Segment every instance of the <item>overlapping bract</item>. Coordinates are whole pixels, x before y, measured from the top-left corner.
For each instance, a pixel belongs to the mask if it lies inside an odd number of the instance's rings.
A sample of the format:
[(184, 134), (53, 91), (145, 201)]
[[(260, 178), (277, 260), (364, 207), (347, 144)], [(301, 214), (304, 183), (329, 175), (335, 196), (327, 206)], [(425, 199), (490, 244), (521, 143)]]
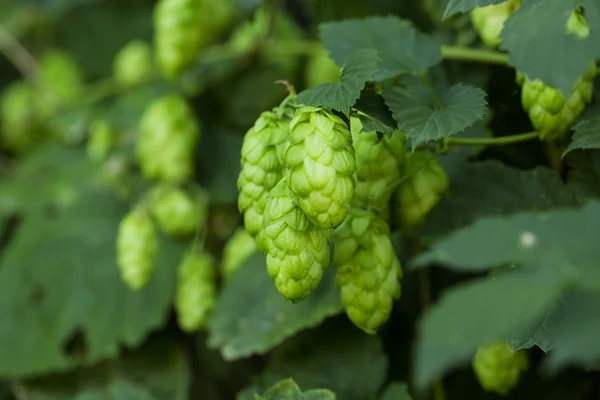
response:
[(160, 0), (155, 7), (154, 13), (155, 43), (155, 50), (158, 66), (166, 77), (174, 77), (192, 64), (201, 49), (212, 43), (222, 32), (229, 22), (235, 10), (235, 6), (232, 0)]
[(501, 3), (487, 6), (474, 8), (470, 13), (471, 19), (473, 26), (480, 36), (485, 45), (495, 49), (502, 42), (500, 35), (505, 23), (508, 19), (521, 5), (521, 0), (508, 0)]
[(180, 237), (193, 235), (201, 228), (205, 220), (208, 210), (208, 198), (203, 194), (194, 197), (182, 189), (166, 186), (157, 186), (150, 192), (152, 214), (156, 220), (159, 227), (166, 233), (172, 236)]
[(347, 220), (337, 231), (333, 259), (333, 263), (336, 268), (336, 283), (340, 288), (342, 302), (351, 321), (366, 332), (371, 334), (375, 333), (377, 328), (387, 321), (392, 310), (394, 300), (400, 297), (401, 291), (399, 280), (402, 276), (402, 272), (399, 260), (396, 256), (389, 235), (389, 227), (385, 221), (372, 215), (360, 211), (356, 212), (352, 211)]
[(283, 158), (289, 132), (289, 118), (285, 116), (280, 116), (274, 111), (268, 111), (262, 113), (245, 135), (241, 152), (241, 170), (236, 183), (239, 191), (238, 202), (238, 208), (244, 215), (245, 228), (252, 237), (256, 237), (262, 229), (264, 213), (269, 193), (281, 179), (284, 173)]
[(499, 340), (479, 347), (472, 361), (472, 368), (481, 386), (487, 391), (493, 392), (501, 395), (505, 395), (516, 386), (522, 373), (528, 369), (528, 361), (527, 354), (524, 350), (520, 350), (513, 352), (506, 340)]
[(203, 328), (206, 324), (207, 318), (215, 303), (216, 299), (216, 282), (215, 259), (208, 253), (199, 253), (192, 250), (184, 256), (178, 268), (178, 275), (174, 305), (177, 315), (178, 324), (183, 331), (191, 333)]
[(407, 154), (406, 161), (405, 176), (395, 195), (396, 211), (401, 224), (405, 227), (409, 228), (419, 224), (425, 217), (439, 202), (449, 188), (449, 181), (445, 171), (437, 161), (434, 155), (425, 151), (415, 151), (417, 152)]
[(156, 229), (152, 220), (147, 210), (142, 207), (137, 206), (124, 216), (119, 226), (116, 242), (117, 252), (117, 260), (123, 282), (129, 286), (132, 290), (139, 290), (145, 286), (152, 276), (155, 266), (159, 245)]
[(308, 217), (318, 228), (326, 230), (338, 227), (346, 217), (356, 184), (356, 159), (351, 135), (345, 122), (329, 110), (316, 107), (303, 107), (298, 110), (290, 124), (289, 146), (285, 154), (285, 165), (288, 169), (288, 180), (290, 189), (298, 199), (298, 204)]
[(351, 117), (351, 129), (356, 156), (357, 170), (358, 179), (352, 202), (353, 206), (366, 210), (370, 210), (385, 213), (391, 196), (399, 184), (402, 177), (405, 157), (405, 140), (403, 132), (395, 131), (391, 137), (385, 136), (377, 143), (377, 132), (362, 132), (362, 124), (358, 117)]
[(193, 174), (196, 145), (200, 137), (200, 125), (196, 120), (192, 111), (184, 99), (178, 95), (167, 95), (153, 101), (147, 108), (141, 118), (139, 125), (138, 136), (136, 140), (136, 153), (142, 172), (148, 179), (168, 183), (176, 184), (184, 182), (191, 178)]
[(303, 211), (297, 204), (297, 200), (288, 187), (287, 179), (284, 177), (271, 191), (264, 216), (263, 229), (259, 237), (260, 247), (266, 254), (267, 270), (276, 287), (281, 294), (292, 302), (296, 303), (306, 298), (319, 285), (324, 271), (328, 266), (330, 256), (329, 243), (325, 234), (311, 223)]
[[(585, 74), (576, 81), (568, 98), (558, 89), (547, 86), (539, 79), (532, 80), (520, 72), (517, 76), (517, 82), (522, 85), (521, 99), (523, 108), (528, 114), (533, 126), (540, 136), (541, 140), (553, 141), (561, 139), (569, 130), (578, 117), (582, 114), (587, 104), (592, 102), (594, 81), (597, 74), (596, 64), (592, 62)], [(569, 19), (567, 25), (567, 31), (581, 37), (589, 36), (589, 28), (579, 13), (574, 12)]]

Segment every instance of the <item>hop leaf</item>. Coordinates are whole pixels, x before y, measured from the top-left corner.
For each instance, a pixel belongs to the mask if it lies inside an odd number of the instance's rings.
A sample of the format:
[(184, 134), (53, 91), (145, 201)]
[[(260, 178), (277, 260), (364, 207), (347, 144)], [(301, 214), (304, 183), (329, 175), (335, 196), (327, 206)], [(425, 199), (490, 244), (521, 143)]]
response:
[(119, 226), (117, 237), (117, 260), (123, 282), (129, 286), (132, 290), (139, 290), (147, 284), (153, 273), (159, 247), (157, 233), (154, 224), (146, 210), (139, 206), (132, 210), (124, 217)]
[(115, 57), (113, 68), (115, 81), (124, 86), (135, 86), (148, 80), (152, 74), (153, 68), (153, 63), (151, 47), (148, 43), (142, 40), (133, 40), (128, 43), (119, 51)]
[(344, 121), (326, 109), (315, 107), (303, 107), (297, 111), (295, 117), (290, 123), (290, 144), (285, 153), (285, 164), (288, 169), (289, 187), (298, 198), (298, 204), (311, 221), (320, 229), (327, 230), (339, 226), (346, 217), (356, 184), (356, 160), (350, 132)]
[(528, 362), (527, 353), (523, 350), (513, 352), (506, 340), (498, 340), (479, 347), (473, 359), (472, 366), (475, 374), (482, 387), (487, 391), (495, 392), (500, 395), (506, 395), (518, 383), (520, 376), (528, 367)]
[(190, 251), (183, 258), (178, 268), (178, 278), (174, 305), (176, 310), (178, 323), (182, 330), (189, 332), (194, 332), (204, 327), (208, 316), (214, 305), (216, 297), (215, 266), (214, 258), (209, 253), (197, 253)]
[(358, 182), (353, 196), (352, 205), (362, 209), (372, 209), (376, 211), (382, 211), (386, 209), (391, 196), (400, 182), (405, 156), (405, 142), (403, 132), (396, 130), (391, 137), (385, 136), (377, 143), (378, 136), (376, 132), (362, 132), (362, 123), (358, 117), (351, 117), (351, 129), (356, 156)]
[(244, 220), (245, 228), (252, 237), (256, 237), (262, 228), (264, 211), (267, 203), (267, 198), (270, 191), (283, 178), (283, 156), (289, 131), (289, 119), (280, 117), (272, 111), (262, 113), (253, 126), (249, 129), (244, 138), (241, 153), (241, 171), (238, 177), (237, 186), (239, 191), (238, 206), (240, 212), (244, 213)]
[(222, 32), (229, 22), (235, 9), (232, 0), (161, 0), (156, 4), (154, 12), (155, 46), (156, 57), (160, 68), (166, 77), (174, 77), (191, 65), (201, 50), (214, 41)]
[(141, 117), (136, 145), (136, 152), (143, 174), (149, 179), (174, 184), (181, 183), (191, 178), (193, 174), (195, 147), (200, 137), (200, 125), (195, 119), (191, 109), (183, 98), (177, 95), (167, 95), (151, 102)]
[(257, 248), (256, 244), (252, 236), (244, 229), (241, 228), (236, 230), (232, 236), (227, 242), (224, 247), (221, 268), (222, 274), (227, 278), (244, 264), (246, 260), (256, 252)]
[(350, 215), (347, 220), (336, 233), (336, 239), (333, 257), (333, 262), (336, 268), (336, 284), (341, 288), (341, 300), (348, 316), (356, 326), (371, 334), (375, 333), (377, 328), (386, 322), (392, 310), (393, 300), (399, 298), (401, 291), (399, 280), (402, 276), (400, 263), (395, 254), (389, 236), (389, 227), (384, 221), (362, 212), (357, 212)]
[(502, 42), (500, 35), (505, 23), (513, 12), (514, 12), (521, 6), (521, 0), (508, 0), (498, 4), (490, 5), (482, 7), (475, 7), (470, 13), (471, 18), (474, 28), (479, 34), (483, 42), (489, 47), (494, 48), (498, 46)]
[(324, 270), (328, 266), (330, 254), (328, 240), (324, 233), (316, 228), (309, 220), (301, 208), (296, 205), (296, 199), (288, 187), (287, 179), (283, 178), (272, 190), (270, 194), (264, 216), (263, 229), (259, 238), (259, 248), (266, 254), (267, 270), (276, 287), (281, 294), (295, 304), (304, 299), (319, 286)]
[(151, 207), (151, 211), (159, 226), (166, 233), (173, 236), (188, 236), (194, 234), (200, 229), (206, 218), (208, 205), (208, 196), (201, 190), (198, 196), (193, 197), (181, 189), (162, 185), (154, 188), (150, 194), (152, 200)]
[(39, 121), (40, 115), (34, 89), (27, 82), (19, 81), (12, 84), (5, 89), (2, 98), (0, 108), (1, 115), (2, 131), (0, 137), (0, 145), (5, 148), (16, 153), (21, 153), (28, 150), (39, 140), (42, 133)]
[(118, 134), (108, 122), (104, 120), (97, 120), (92, 122), (90, 128), (89, 137), (87, 145), (87, 154), (90, 159), (97, 162), (102, 161), (106, 158), (116, 141)]
[(405, 179), (396, 192), (396, 200), (397, 214), (402, 224), (407, 227), (415, 226), (420, 223), (431, 210), (435, 207), (449, 187), (449, 180), (444, 170), (439, 164), (432, 154), (424, 151), (418, 151), (407, 155), (407, 161)]

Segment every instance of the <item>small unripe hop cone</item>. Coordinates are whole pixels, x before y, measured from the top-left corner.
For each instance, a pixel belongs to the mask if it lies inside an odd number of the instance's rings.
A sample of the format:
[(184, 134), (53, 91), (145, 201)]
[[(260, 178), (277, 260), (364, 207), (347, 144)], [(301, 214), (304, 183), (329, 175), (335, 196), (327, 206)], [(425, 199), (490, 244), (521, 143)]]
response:
[(249, 257), (257, 251), (257, 247), (255, 241), (245, 229), (241, 228), (236, 230), (226, 243), (223, 250), (223, 258), (221, 264), (221, 272), (225, 279), (226, 279), (239, 269)]
[(521, 5), (521, 0), (508, 0), (501, 3), (487, 6), (474, 8), (470, 13), (471, 19), (473, 26), (480, 36), (485, 45), (492, 48), (497, 47), (502, 42), (500, 35), (505, 23), (508, 19)]
[(150, 193), (150, 207), (153, 215), (162, 231), (174, 237), (181, 237), (190, 236), (196, 233), (203, 225), (208, 211), (208, 196), (204, 191), (200, 191), (194, 196), (181, 189), (164, 185), (154, 187)]
[(527, 353), (523, 350), (513, 351), (505, 340), (498, 340), (479, 347), (472, 361), (472, 368), (481, 386), (487, 391), (493, 392), (499, 395), (506, 395), (516, 386), (521, 376), (528, 368), (528, 362)]
[(119, 51), (115, 57), (113, 64), (113, 72), (114, 78), (117, 83), (126, 87), (138, 85), (146, 82), (152, 76), (153, 70), (153, 57), (150, 44), (144, 41), (136, 39), (129, 42)]

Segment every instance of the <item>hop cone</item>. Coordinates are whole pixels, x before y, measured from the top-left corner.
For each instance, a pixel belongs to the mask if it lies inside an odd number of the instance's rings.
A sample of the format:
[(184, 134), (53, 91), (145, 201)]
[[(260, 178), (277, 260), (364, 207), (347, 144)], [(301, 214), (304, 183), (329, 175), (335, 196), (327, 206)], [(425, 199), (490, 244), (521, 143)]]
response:
[(351, 321), (366, 332), (371, 334), (375, 333), (376, 329), (386, 322), (392, 310), (394, 300), (400, 297), (401, 291), (399, 280), (402, 276), (402, 270), (389, 238), (389, 228), (386, 222), (366, 213), (358, 212), (350, 214), (346, 222), (337, 230), (333, 260), (336, 270), (336, 284), (341, 290), (341, 300)]
[(292, 302), (296, 303), (306, 298), (320, 283), (324, 269), (328, 266), (330, 254), (328, 241), (324, 233), (319, 230), (312, 224), (304, 213), (296, 204), (296, 199), (289, 189), (284, 177), (271, 191), (264, 216), (263, 231), (259, 237), (260, 243), (259, 247), (265, 251), (268, 273), (280, 293)]
[(38, 74), (38, 79), (41, 90), (41, 101), (46, 115), (50, 114), (59, 107), (72, 104), (80, 99), (84, 89), (84, 75), (82, 70), (73, 58), (67, 53), (61, 50), (52, 49), (45, 52), (40, 60)]
[(124, 86), (134, 86), (142, 83), (148, 80), (152, 74), (153, 70), (153, 61), (151, 47), (146, 41), (136, 39), (129, 42), (118, 52), (115, 58), (113, 68), (113, 74), (116, 82)]
[(146, 210), (138, 206), (128, 213), (123, 219), (120, 224), (117, 236), (117, 260), (123, 282), (129, 286), (132, 290), (139, 290), (145, 286), (150, 279), (154, 271), (159, 244), (156, 230), (152, 220)]
[(351, 117), (351, 123), (352, 135), (356, 154), (357, 172), (358, 180), (352, 202), (354, 206), (366, 210), (385, 211), (388, 205), (391, 196), (398, 185), (402, 176), (405, 153), (404, 145), (405, 141), (403, 132), (395, 131), (391, 137), (385, 136), (377, 145), (377, 132), (362, 132), (362, 124), (359, 118)]
[(326, 230), (338, 227), (345, 219), (353, 196), (357, 178), (356, 173), (357, 169), (352, 137), (344, 121), (326, 109), (314, 107), (303, 107), (297, 111), (295, 116), (290, 123), (290, 144), (285, 153), (285, 164), (288, 169), (289, 187), (298, 198), (298, 204), (311, 221), (320, 229)]
[(506, 340), (499, 340), (479, 347), (472, 362), (472, 367), (477, 378), (481, 386), (487, 391), (494, 392), (500, 395), (505, 395), (516, 386), (522, 373), (528, 369), (528, 360), (526, 352), (521, 350), (513, 352)]
[(143, 173), (148, 179), (175, 184), (184, 182), (192, 177), (194, 165), (194, 155), (200, 135), (200, 127), (186, 101), (178, 95), (168, 95), (156, 100), (148, 106), (141, 118), (136, 145), (136, 153)]
[(256, 237), (262, 228), (264, 211), (267, 203), (267, 197), (272, 188), (283, 178), (283, 155), (289, 132), (289, 120), (280, 118), (275, 112), (269, 111), (262, 113), (245, 135), (241, 152), (241, 170), (237, 182), (239, 192), (238, 203), (238, 208), (244, 215), (245, 228), (252, 237)]
[[(597, 69), (595, 63), (591, 63), (586, 73), (576, 81), (568, 99), (557, 89), (547, 86), (539, 79), (532, 80), (519, 72), (517, 79), (518, 83), (523, 84), (521, 98), (523, 109), (528, 113), (532, 124), (542, 140), (552, 141), (561, 139), (569, 130), (577, 118), (581, 115), (587, 104), (592, 101), (594, 80), (597, 74)], [(589, 36), (589, 29), (578, 13), (572, 13), (567, 25), (568, 31), (581, 37)]]
[(16, 153), (21, 153), (30, 149), (39, 140), (42, 135), (41, 127), (39, 122), (40, 118), (35, 91), (27, 82), (19, 81), (12, 84), (5, 89), (3, 93), (0, 106), (2, 129), (0, 136), (0, 145), (4, 148)]
[(227, 278), (241, 267), (247, 259), (257, 251), (257, 246), (252, 236), (243, 228), (238, 228), (224, 246), (222, 263), (221, 264), (221, 270), (224, 277)]
[(159, 226), (164, 232), (172, 236), (180, 237), (192, 235), (198, 231), (204, 222), (207, 214), (208, 203), (208, 199), (204, 193), (195, 198), (182, 189), (165, 186), (159, 186), (154, 188), (150, 194), (152, 200), (151, 207), (151, 211)]
[(407, 154), (406, 165), (405, 179), (396, 192), (396, 211), (401, 223), (407, 227), (415, 226), (421, 222), (425, 217), (438, 203), (449, 187), (449, 180), (444, 170), (431, 153), (420, 151)]
[(181, 329), (186, 332), (194, 332), (204, 327), (208, 316), (214, 305), (216, 297), (216, 285), (215, 262), (212, 256), (207, 253), (199, 253), (189, 252), (183, 258), (178, 268), (178, 277), (174, 305), (177, 315), (178, 323)]
[(235, 6), (232, 0), (159, 0), (155, 7), (154, 14), (155, 42), (155, 52), (159, 67), (167, 77), (174, 77), (191, 65), (203, 48), (215, 41), (227, 26), (235, 10)]
[(334, 61), (330, 57), (328, 52), (322, 47), (319, 52), (316, 53), (308, 59), (305, 70), (305, 86), (309, 88), (317, 86), (326, 83), (333, 83), (339, 81), (340, 77), (340, 69)]
[(87, 147), (87, 154), (90, 159), (97, 162), (104, 160), (108, 155), (112, 147), (117, 140), (118, 134), (108, 122), (104, 120), (97, 120), (91, 123)]
[(500, 35), (505, 22), (508, 20), (509, 16), (519, 8), (521, 4), (521, 0), (509, 0), (498, 4), (475, 8), (470, 12), (471, 20), (475, 29), (479, 34), (483, 42), (489, 47), (494, 48), (498, 46), (501, 42)]

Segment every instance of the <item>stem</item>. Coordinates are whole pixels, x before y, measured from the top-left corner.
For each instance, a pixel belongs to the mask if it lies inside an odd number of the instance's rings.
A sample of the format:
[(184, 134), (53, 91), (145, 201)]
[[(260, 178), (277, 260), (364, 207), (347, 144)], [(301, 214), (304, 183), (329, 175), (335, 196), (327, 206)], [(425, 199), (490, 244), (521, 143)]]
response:
[(21, 45), (5, 27), (0, 25), (0, 50), (6, 57), (19, 71), (26, 79), (33, 79), (37, 71), (37, 62), (35, 59), (27, 49)]
[(539, 137), (539, 133), (535, 131), (521, 134), (500, 137), (488, 138), (447, 138), (447, 145), (471, 145), (478, 146), (482, 145), (486, 146), (503, 145), (517, 143), (530, 140), (535, 139)]
[(441, 53), (443, 59), (448, 59), (495, 64), (507, 66), (511, 66), (510, 60), (508, 54), (490, 50), (480, 49), (476, 49), (458, 46), (441, 46)]

